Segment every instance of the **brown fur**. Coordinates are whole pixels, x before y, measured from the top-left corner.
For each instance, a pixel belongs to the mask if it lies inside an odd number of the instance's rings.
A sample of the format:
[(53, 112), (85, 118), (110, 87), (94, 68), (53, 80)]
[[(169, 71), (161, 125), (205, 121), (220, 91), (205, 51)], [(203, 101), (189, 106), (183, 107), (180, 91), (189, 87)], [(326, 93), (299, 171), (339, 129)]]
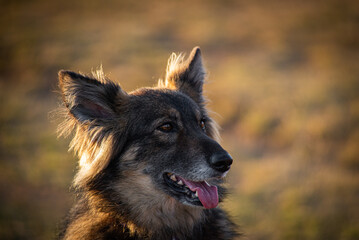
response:
[[(64, 231), (59, 235), (63, 239), (152, 239), (176, 240), (193, 239), (231, 239), (235, 236), (234, 225), (220, 208), (205, 209), (192, 203), (178, 192), (173, 193), (163, 179), (167, 172), (174, 172), (192, 181), (201, 182), (205, 181), (218, 187), (219, 198), (223, 198), (224, 189), (221, 185), (224, 172), (211, 162), (215, 154), (227, 154), (215, 140), (219, 140), (218, 127), (209, 116), (205, 107), (206, 102), (202, 94), (205, 75), (199, 48), (195, 48), (187, 60), (181, 55), (172, 55), (168, 64), (165, 82), (160, 80), (157, 87), (140, 89), (130, 93), (123, 91), (119, 85), (106, 78), (101, 69), (91, 77), (67, 71), (60, 71), (59, 75), (61, 92), (65, 108), (61, 110), (65, 119), (59, 128), (59, 135), (67, 136), (74, 131), (70, 146), (79, 156), (79, 169), (74, 180), (74, 186), (77, 192), (77, 202), (70, 213)], [(164, 124), (170, 124), (172, 131), (161, 130)], [(199, 128), (196, 122), (203, 124), (205, 118), (205, 128)]]

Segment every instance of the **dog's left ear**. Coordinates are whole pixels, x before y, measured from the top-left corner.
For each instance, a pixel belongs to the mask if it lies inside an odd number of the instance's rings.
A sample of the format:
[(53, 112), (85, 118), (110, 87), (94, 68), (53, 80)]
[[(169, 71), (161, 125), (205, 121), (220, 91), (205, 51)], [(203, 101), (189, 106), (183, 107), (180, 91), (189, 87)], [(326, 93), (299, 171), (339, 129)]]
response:
[(206, 74), (202, 62), (201, 52), (199, 47), (195, 47), (191, 52), (191, 53), (187, 60), (183, 61), (182, 60), (181, 56), (172, 55), (169, 61), (167, 69), (166, 80), (166, 87), (173, 87), (189, 96), (198, 103), (201, 104), (203, 103), (203, 98), (202, 94), (203, 90), (203, 85)]
[[(82, 124), (92, 124), (103, 125), (116, 118), (116, 106), (124, 103), (127, 98), (127, 93), (122, 90), (120, 86), (104, 77), (98, 79), (93, 77), (93, 78), (74, 72), (61, 70), (59, 73), (59, 84), (62, 95), (63, 102), (69, 111), (69, 114)], [(102, 71), (98, 71), (98, 75), (103, 75)]]

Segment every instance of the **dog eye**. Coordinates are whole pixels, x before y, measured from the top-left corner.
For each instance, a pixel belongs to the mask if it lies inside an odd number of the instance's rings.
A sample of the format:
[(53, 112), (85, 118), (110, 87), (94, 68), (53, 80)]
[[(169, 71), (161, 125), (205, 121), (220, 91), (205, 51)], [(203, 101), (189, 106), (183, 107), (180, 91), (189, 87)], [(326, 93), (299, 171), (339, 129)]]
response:
[(206, 130), (205, 120), (203, 119), (201, 119), (200, 124), (201, 129), (204, 131)]
[(162, 125), (158, 127), (158, 129), (164, 132), (169, 132), (173, 130), (173, 125), (170, 123), (166, 123), (162, 124)]

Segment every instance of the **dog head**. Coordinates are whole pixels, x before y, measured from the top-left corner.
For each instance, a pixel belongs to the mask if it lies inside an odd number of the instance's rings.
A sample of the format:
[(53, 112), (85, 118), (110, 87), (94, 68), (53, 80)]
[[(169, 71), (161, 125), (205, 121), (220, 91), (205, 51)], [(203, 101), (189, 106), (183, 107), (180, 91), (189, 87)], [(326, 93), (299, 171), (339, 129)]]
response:
[(96, 77), (89, 77), (68, 71), (59, 71), (60, 86), (63, 101), (66, 107), (67, 121), (62, 125), (63, 133), (69, 132), (75, 128), (75, 135), (71, 146), (78, 152), (80, 159), (80, 168), (75, 180), (75, 186), (84, 187), (92, 184), (95, 179), (101, 179), (102, 184), (107, 184), (105, 188), (110, 189), (111, 181), (119, 182), (126, 177), (133, 180), (134, 187), (142, 194), (149, 194), (155, 192), (186, 205), (213, 208), (217, 206), (219, 200), (218, 188), (221, 196), (222, 189), (220, 185), (232, 163), (232, 157), (217, 143), (218, 133), (216, 125), (207, 112), (203, 95), (203, 85), (205, 78), (200, 49), (195, 47), (186, 61), (182, 56), (172, 55), (168, 63), (166, 79), (153, 88), (142, 88), (129, 93), (124, 92), (119, 85), (105, 78), (102, 72), (98, 73)]

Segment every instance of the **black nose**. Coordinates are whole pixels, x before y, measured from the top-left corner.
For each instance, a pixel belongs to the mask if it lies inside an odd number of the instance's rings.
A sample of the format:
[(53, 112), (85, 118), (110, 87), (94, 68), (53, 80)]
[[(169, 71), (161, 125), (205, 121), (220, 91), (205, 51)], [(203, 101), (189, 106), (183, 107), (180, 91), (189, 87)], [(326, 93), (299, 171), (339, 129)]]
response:
[(223, 172), (225, 172), (229, 170), (231, 165), (233, 161), (232, 157), (226, 152), (225, 151), (221, 151), (214, 154), (210, 157), (210, 161), (209, 162), (212, 168), (213, 168), (218, 171)]

